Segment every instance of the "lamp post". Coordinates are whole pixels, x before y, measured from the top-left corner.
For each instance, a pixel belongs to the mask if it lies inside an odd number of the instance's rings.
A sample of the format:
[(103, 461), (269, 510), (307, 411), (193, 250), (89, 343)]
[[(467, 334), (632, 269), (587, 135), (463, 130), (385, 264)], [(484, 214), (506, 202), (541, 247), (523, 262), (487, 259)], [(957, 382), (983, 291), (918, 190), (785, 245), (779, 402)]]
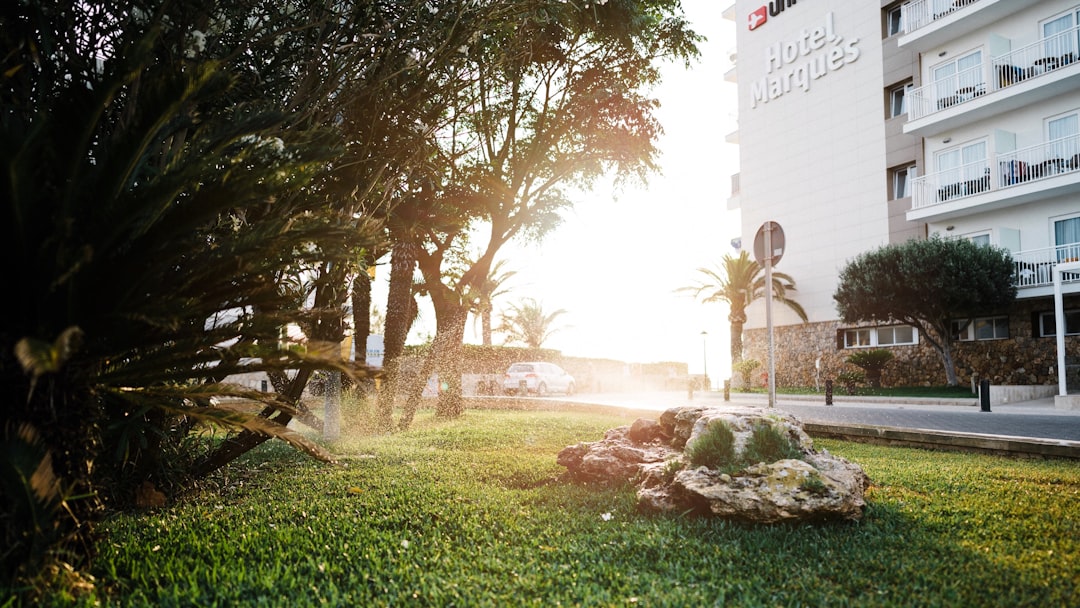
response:
[(706, 343), (707, 331), (702, 330), (701, 334), (703, 342), (703, 372), (706, 390), (711, 390), (708, 377), (707, 370), (707, 348)]

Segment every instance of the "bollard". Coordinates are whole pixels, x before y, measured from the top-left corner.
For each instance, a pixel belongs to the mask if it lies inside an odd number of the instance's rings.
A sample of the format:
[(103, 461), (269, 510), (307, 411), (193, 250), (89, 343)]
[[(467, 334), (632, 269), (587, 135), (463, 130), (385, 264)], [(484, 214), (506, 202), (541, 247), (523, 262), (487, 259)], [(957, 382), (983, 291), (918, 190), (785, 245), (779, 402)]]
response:
[(687, 384), (688, 396), (688, 400), (693, 400), (694, 396), (694, 383), (692, 379), (688, 380)]
[(731, 383), (730, 380), (724, 380), (724, 386), (723, 397), (725, 402), (730, 401), (730, 387)]
[(828, 378), (825, 382), (825, 405), (829, 406), (833, 405), (833, 380)]
[(981, 411), (986, 412), (991, 412), (990, 403), (990, 380), (981, 380), (979, 386), (979, 394), (981, 407)]

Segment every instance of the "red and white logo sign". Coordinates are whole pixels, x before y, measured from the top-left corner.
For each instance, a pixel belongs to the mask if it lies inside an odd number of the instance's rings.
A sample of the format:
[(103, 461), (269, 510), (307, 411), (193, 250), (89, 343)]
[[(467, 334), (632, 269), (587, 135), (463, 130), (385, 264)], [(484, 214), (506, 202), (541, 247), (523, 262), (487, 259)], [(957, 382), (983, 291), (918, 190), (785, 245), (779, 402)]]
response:
[(762, 25), (767, 21), (768, 15), (767, 6), (763, 5), (758, 9), (750, 13), (748, 17), (748, 22), (749, 30), (754, 30)]

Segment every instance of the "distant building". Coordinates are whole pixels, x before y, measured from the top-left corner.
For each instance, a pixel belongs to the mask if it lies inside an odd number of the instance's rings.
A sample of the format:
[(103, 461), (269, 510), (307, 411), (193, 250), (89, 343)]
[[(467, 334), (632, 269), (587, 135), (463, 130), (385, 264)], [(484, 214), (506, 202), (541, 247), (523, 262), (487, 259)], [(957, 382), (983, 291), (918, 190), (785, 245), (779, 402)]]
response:
[[(812, 321), (804, 326), (783, 306), (774, 307), (777, 341), (777, 383), (811, 386), (816, 378), (834, 376), (854, 348), (891, 348), (897, 358), (886, 370), (886, 383), (939, 385), (946, 379), (939, 359), (913, 328), (900, 326), (850, 326), (839, 323), (832, 298), (840, 269), (858, 254), (888, 244), (936, 234), (1006, 247), (1014, 256), (1019, 294), (1016, 306), (978, 319), (956, 318), (957, 371), (963, 382), (975, 377), (1006, 385), (1057, 385), (1055, 323), (1050, 270), (1055, 263), (1080, 258), (1080, 4), (1075, 0), (917, 0), (909, 2), (818, 0), (739, 0), (724, 13), (737, 24), (737, 65), (726, 77), (738, 83), (739, 129), (726, 139), (740, 146), (740, 166), (728, 207), (742, 211), (741, 242), (750, 243), (764, 220), (779, 221), (786, 234), (786, 250), (778, 268), (797, 280), (797, 298)], [(1064, 286), (1068, 361), (1076, 364), (1080, 353), (1080, 275), (1073, 274)], [(765, 360), (764, 305), (751, 306), (746, 341), (747, 357)]]

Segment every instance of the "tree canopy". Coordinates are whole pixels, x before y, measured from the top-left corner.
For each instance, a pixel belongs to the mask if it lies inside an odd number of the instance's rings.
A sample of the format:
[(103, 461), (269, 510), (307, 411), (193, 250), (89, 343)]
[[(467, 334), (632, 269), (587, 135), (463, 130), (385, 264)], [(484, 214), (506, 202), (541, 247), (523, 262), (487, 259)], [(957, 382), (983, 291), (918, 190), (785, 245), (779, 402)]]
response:
[[(676, 291), (690, 294), (698, 298), (704, 303), (725, 303), (729, 305), (728, 319), (731, 327), (730, 350), (732, 365), (741, 362), (743, 355), (742, 336), (743, 328), (747, 320), (746, 308), (755, 301), (766, 296), (765, 269), (750, 257), (746, 251), (740, 251), (737, 256), (725, 255), (721, 263), (714, 268), (701, 267), (696, 270), (702, 277), (697, 284), (681, 288)], [(802, 306), (788, 295), (796, 290), (795, 280), (785, 273), (773, 271), (772, 276), (773, 299), (786, 306), (805, 322), (808, 318)]]
[(892, 244), (861, 254), (842, 269), (834, 298), (841, 320), (846, 323), (902, 323), (914, 326), (941, 356), (949, 386), (958, 384), (952, 357), (953, 321), (1005, 311), (1015, 299), (1014, 264), (1011, 254), (1003, 248), (977, 244), (965, 239), (945, 239), (935, 237), (925, 240), (912, 240), (899, 244)]

